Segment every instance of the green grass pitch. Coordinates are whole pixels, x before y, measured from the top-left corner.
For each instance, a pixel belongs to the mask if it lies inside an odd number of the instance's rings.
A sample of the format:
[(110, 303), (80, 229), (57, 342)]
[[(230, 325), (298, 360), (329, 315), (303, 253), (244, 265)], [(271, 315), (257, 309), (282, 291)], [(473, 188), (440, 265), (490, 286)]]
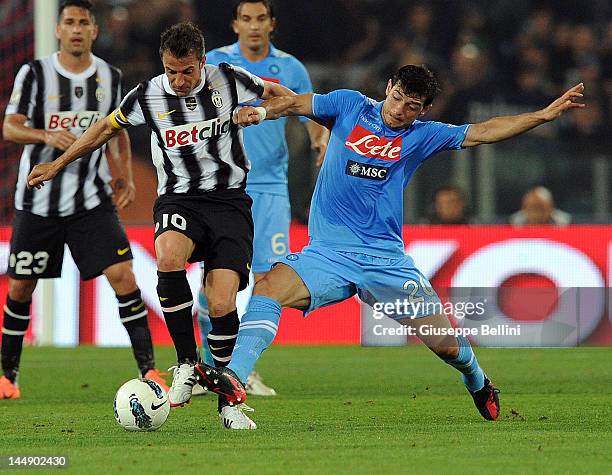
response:
[[(222, 430), (215, 412), (216, 400), (213, 396), (196, 397), (189, 406), (172, 411), (166, 424), (156, 433), (128, 433), (114, 422), (112, 403), (116, 389), (135, 374), (130, 350), (83, 347), (75, 349), (25, 348), (21, 378), (22, 398), (18, 401), (0, 401), (0, 455), (68, 455), (70, 473), (317, 473), (565, 473), (608, 473), (612, 468), (612, 348), (529, 349), (478, 349), (477, 354), (483, 367), (501, 389), (502, 414), (496, 423), (482, 421), (455, 370), (439, 361), (423, 347), (395, 348), (346, 347), (272, 347), (263, 357), (258, 369), (279, 394), (276, 398), (249, 398), (259, 430), (248, 432)], [(172, 364), (174, 350), (164, 347), (156, 349), (159, 367)]]

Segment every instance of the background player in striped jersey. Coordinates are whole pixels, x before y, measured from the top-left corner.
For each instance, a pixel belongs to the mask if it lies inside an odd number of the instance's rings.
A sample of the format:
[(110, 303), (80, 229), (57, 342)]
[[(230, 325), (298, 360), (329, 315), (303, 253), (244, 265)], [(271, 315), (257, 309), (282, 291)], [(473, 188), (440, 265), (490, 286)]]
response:
[[(260, 127), (244, 129), (244, 146), (252, 165), (247, 181), (247, 192), (253, 200), (252, 210), (255, 229), (252, 270), (255, 282), (261, 279), (273, 263), (283, 258), (289, 251), (289, 230), (291, 218), (287, 178), (288, 158), (288, 148), (285, 136), (286, 117), (278, 120), (263, 122)], [(239, 0), (234, 4), (232, 28), (239, 38), (236, 43), (207, 52), (207, 64), (216, 64), (224, 62), (241, 67), (261, 78), (279, 83), (299, 94), (312, 92), (311, 81), (304, 65), (293, 56), (275, 48), (270, 39), (277, 23), (272, 4), (267, 0)], [(299, 118), (308, 131), (312, 149), (317, 151), (316, 163), (322, 162), (329, 137), (329, 130), (306, 118)], [(207, 363), (215, 366), (208, 344), (218, 345), (207, 340), (211, 325), (203, 287), (199, 295), (198, 318), (201, 332), (204, 358)], [(267, 396), (276, 395), (275, 391), (263, 383), (259, 375), (254, 371), (249, 375), (246, 385), (248, 394)]]
[[(227, 369), (205, 368), (202, 383), (217, 392), (244, 398), (243, 382), (262, 352), (272, 343), (283, 307), (298, 308), (306, 313), (357, 295), (369, 305), (399, 301), (411, 304), (386, 315), (411, 328), (434, 353), (458, 371), (480, 414), (487, 420), (497, 420), (500, 410), (498, 391), (481, 369), (467, 338), (451, 334), (452, 327), (447, 316), (435, 310), (441, 306), (439, 298), (429, 282), (405, 253), (401, 230), (403, 219), (403, 190), (416, 170), (426, 159), (443, 150), (466, 148), (505, 140), (556, 119), (565, 112), (585, 106), (579, 102), (584, 88), (583, 83), (576, 85), (546, 107), (536, 112), (494, 118), (475, 124), (454, 125), (418, 119), (429, 110), (438, 91), (438, 84), (434, 75), (424, 66), (408, 65), (399, 69), (388, 82), (385, 101), (375, 101), (356, 91), (339, 90), (326, 94), (308, 94), (274, 99), (264, 102), (260, 108), (244, 107), (235, 118), (237, 123), (246, 125), (286, 115), (301, 115), (333, 122), (327, 156), (318, 178), (312, 201), (309, 225), (310, 243), (300, 253), (289, 255), (261, 280), (255, 286), (247, 312), (243, 317), (234, 353)], [(342, 382), (338, 381), (338, 394), (342, 394)], [(257, 326), (244, 323), (258, 321)]]
[[(113, 206), (111, 182), (105, 147), (78, 156), (74, 164), (57, 175), (47, 188), (36, 190), (27, 188), (27, 175), (33, 164), (49, 162), (61, 155), (83, 132), (115, 108), (121, 96), (120, 71), (90, 53), (98, 32), (90, 2), (82, 0), (67, 0), (61, 4), (56, 32), (60, 47), (57, 53), (23, 66), (17, 76), (3, 126), (4, 139), (25, 145), (21, 159), (15, 199), (16, 211), (12, 229), (9, 265), (9, 291), (4, 309), (1, 350), (3, 375), (0, 379), (0, 398), (18, 399), (20, 395), (17, 378), (23, 341), (30, 319), (31, 297), (39, 279), (60, 277), (65, 243), (68, 247), (85, 281), (104, 274), (117, 295), (120, 318), (129, 335), (141, 375), (154, 380), (167, 387), (154, 367), (154, 357), (146, 309), (132, 271), (130, 245)], [(130, 142), (126, 132), (121, 132), (112, 144), (115, 149), (112, 155), (128, 184), (114, 198), (121, 209), (134, 200), (134, 187), (132, 179)]]
[[(178, 360), (169, 397), (172, 406), (181, 406), (190, 401), (196, 379), (195, 364), (199, 360), (192, 321), (193, 297), (186, 276), (185, 265), (189, 262), (205, 262), (204, 276), (212, 324), (210, 336), (220, 343), (215, 351), (216, 361), (223, 365), (231, 356), (239, 324), (236, 308), (236, 293), (247, 286), (252, 255), (253, 223), (251, 215), (251, 200), (245, 191), (247, 173), (250, 166), (242, 146), (242, 129), (232, 122), (232, 115), (239, 105), (261, 98), (295, 94), (288, 89), (275, 83), (264, 81), (242, 69), (223, 63), (218, 67), (205, 64), (204, 39), (200, 30), (189, 21), (172, 26), (161, 34), (160, 53), (165, 73), (141, 83), (127, 94), (115, 111), (89, 129), (60, 157), (51, 163), (36, 165), (29, 175), (29, 186), (40, 187), (77, 158), (98, 148), (129, 126), (146, 124), (151, 130), (151, 153), (158, 175), (158, 198), (154, 206), (155, 242), (158, 272), (158, 294), (164, 317), (175, 346)], [(220, 421), (226, 426), (250, 428), (252, 423), (238, 407), (228, 405), (224, 397), (219, 399)]]

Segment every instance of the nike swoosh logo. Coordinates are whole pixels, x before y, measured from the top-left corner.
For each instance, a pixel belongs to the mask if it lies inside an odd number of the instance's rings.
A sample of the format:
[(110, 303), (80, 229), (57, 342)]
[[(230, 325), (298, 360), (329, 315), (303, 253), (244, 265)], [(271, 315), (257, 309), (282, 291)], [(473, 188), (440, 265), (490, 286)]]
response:
[(117, 254), (120, 256), (122, 256), (126, 254), (130, 249), (128, 246), (127, 248), (121, 249), (117, 249)]
[(48, 101), (51, 101), (60, 99), (63, 96), (61, 95), (48, 95), (47, 98)]
[(216, 347), (210, 346), (210, 349), (214, 351), (218, 351), (229, 347), (227, 344), (226, 346), (218, 347)]
[(156, 405), (153, 403), (151, 403), (151, 409), (154, 411), (160, 408), (161, 408), (165, 403), (166, 405), (167, 399), (160, 404)]
[(144, 306), (144, 302), (141, 302), (140, 304), (134, 307), (132, 307), (131, 306), (130, 311), (134, 312), (138, 310), (139, 309)]
[(175, 110), (170, 110), (172, 111), (164, 112), (157, 112), (157, 117), (158, 119), (162, 119), (175, 112), (177, 111)]
[(161, 301), (165, 301), (169, 299), (170, 298), (164, 297), (159, 297), (160, 302)]

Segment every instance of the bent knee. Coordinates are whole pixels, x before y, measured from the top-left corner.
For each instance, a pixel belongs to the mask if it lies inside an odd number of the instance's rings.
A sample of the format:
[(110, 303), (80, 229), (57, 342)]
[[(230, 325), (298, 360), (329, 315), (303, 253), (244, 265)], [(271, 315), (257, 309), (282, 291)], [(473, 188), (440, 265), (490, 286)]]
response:
[(291, 308), (304, 309), (308, 307), (310, 303), (310, 295), (308, 290), (294, 271), (282, 274), (281, 273), (275, 274), (275, 269), (267, 274), (255, 284), (253, 291), (253, 295), (265, 296), (278, 302), (284, 308)]
[(114, 265), (106, 269), (104, 273), (116, 294), (123, 295), (133, 292), (137, 287), (135, 276), (131, 267), (131, 261)]
[(185, 268), (186, 261), (181, 257), (169, 252), (170, 253), (166, 253), (158, 254), (157, 259), (157, 267), (159, 271), (164, 272), (170, 272), (182, 270)]
[(264, 275), (261, 279), (255, 282), (252, 293), (254, 295), (259, 295), (270, 296), (269, 294), (273, 291), (273, 287), (270, 282), (270, 280)]
[(37, 280), (25, 280), (9, 279), (9, 297), (13, 300), (19, 302), (27, 302), (31, 300), (32, 296), (37, 284)]
[(209, 299), (209, 313), (211, 317), (218, 317), (226, 315), (236, 309), (236, 303), (235, 298), (231, 299), (229, 298), (221, 299), (215, 299), (213, 298)]
[(444, 360), (452, 360), (457, 358), (459, 354), (459, 348), (456, 346), (436, 346), (430, 349), (439, 357)]

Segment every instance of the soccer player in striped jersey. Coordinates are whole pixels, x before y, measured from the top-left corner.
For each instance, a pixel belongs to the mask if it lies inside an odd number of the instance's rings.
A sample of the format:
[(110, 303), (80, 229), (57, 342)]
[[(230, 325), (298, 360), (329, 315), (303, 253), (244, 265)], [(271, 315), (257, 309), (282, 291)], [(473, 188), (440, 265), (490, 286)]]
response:
[[(439, 87), (435, 76), (424, 66), (408, 65), (399, 69), (387, 84), (385, 101), (376, 101), (352, 90), (339, 90), (324, 94), (308, 94), (266, 100), (259, 108), (245, 107), (235, 117), (236, 124), (247, 125), (287, 115), (300, 115), (333, 122), (330, 142), (312, 200), (309, 227), (310, 243), (300, 253), (290, 254), (256, 284), (247, 312), (243, 317), (232, 359), (226, 368), (199, 367), (195, 370), (203, 375), (202, 383), (212, 390), (242, 401), (246, 395), (243, 384), (259, 356), (273, 341), (283, 307), (301, 309), (306, 313), (357, 295), (370, 305), (398, 302), (407, 304), (386, 315), (411, 329), (438, 357), (458, 371), (480, 414), (487, 420), (497, 420), (500, 408), (498, 391), (482, 370), (467, 338), (453, 335), (448, 317), (440, 312), (441, 302), (428, 280), (405, 253), (402, 237), (403, 207), (402, 194), (412, 175), (425, 160), (443, 150), (466, 148), (505, 140), (556, 119), (565, 112), (585, 106), (580, 101), (584, 87), (582, 83), (571, 88), (545, 108), (531, 113), (494, 118), (475, 124), (454, 125), (418, 119), (431, 108)], [(338, 395), (343, 385), (338, 381)]]
[[(289, 230), (291, 218), (287, 178), (288, 160), (288, 148), (285, 136), (286, 117), (275, 121), (264, 122), (260, 127), (244, 129), (244, 139), (245, 149), (252, 164), (247, 180), (247, 192), (253, 200), (252, 208), (255, 232), (252, 270), (255, 283), (270, 270), (272, 264), (283, 258), (289, 251)], [(207, 52), (207, 64), (217, 64), (224, 62), (241, 67), (261, 78), (282, 84), (298, 94), (312, 92), (311, 81), (304, 65), (293, 56), (275, 48), (270, 39), (277, 23), (270, 0), (238, 0), (234, 6), (232, 28), (239, 38), (236, 43)], [(207, 340), (211, 325), (203, 287), (199, 294), (198, 317), (201, 332), (204, 360), (214, 366), (214, 356), (209, 349), (220, 346)], [(308, 132), (312, 149), (317, 150), (316, 163), (322, 162), (329, 137), (329, 130), (306, 118), (300, 118)], [(264, 384), (258, 373), (253, 370), (246, 381), (247, 394), (270, 396), (277, 394), (273, 389)], [(217, 355), (227, 360), (230, 355)]]
[[(27, 181), (31, 187), (40, 187), (79, 157), (92, 152), (128, 127), (145, 124), (151, 129), (151, 154), (158, 173), (158, 198), (154, 206), (155, 242), (158, 272), (158, 294), (165, 320), (176, 349), (177, 361), (169, 397), (172, 407), (181, 406), (189, 402), (196, 379), (195, 364), (199, 361), (192, 321), (193, 297), (186, 276), (185, 266), (189, 262), (205, 262), (204, 274), (212, 326), (210, 336), (219, 343), (219, 350), (231, 356), (239, 326), (235, 294), (247, 286), (252, 256), (253, 225), (250, 199), (245, 190), (247, 173), (250, 165), (243, 148), (242, 129), (232, 122), (232, 115), (240, 105), (262, 98), (295, 94), (283, 86), (262, 80), (242, 69), (222, 63), (219, 67), (205, 64), (204, 38), (199, 28), (189, 21), (174, 25), (162, 33), (159, 51), (165, 73), (141, 83), (126, 95), (115, 111), (89, 129), (60, 157), (51, 163), (35, 165)], [(219, 398), (220, 421), (231, 420), (233, 425), (248, 425), (250, 421), (237, 406), (229, 406), (224, 398)]]
[(24, 336), (29, 325), (32, 294), (39, 279), (60, 277), (65, 244), (67, 244), (84, 281), (104, 274), (116, 293), (120, 318), (129, 335), (141, 376), (152, 379), (167, 387), (155, 368), (152, 342), (147, 320), (147, 311), (132, 270), (132, 254), (127, 236), (121, 226), (112, 201), (112, 181), (106, 156), (109, 152), (124, 176), (120, 178), (126, 185), (115, 194), (118, 208), (128, 206), (134, 198), (129, 137), (126, 132), (119, 134), (113, 143), (114, 152), (104, 147), (77, 156), (78, 160), (56, 176), (49, 186), (43, 189), (27, 188), (27, 177), (32, 165), (50, 162), (61, 155), (81, 134), (117, 107), (121, 94), (121, 72), (90, 52), (98, 31), (90, 2), (85, 0), (67, 0), (61, 4), (56, 32), (60, 47), (57, 53), (23, 66), (18, 73), (3, 125), (4, 138), (25, 146), (21, 159), (15, 197), (16, 214), (13, 222), (9, 264), (9, 291), (4, 311), (1, 354), (3, 375), (0, 379), (0, 398), (17, 399), (20, 395), (17, 379)]

